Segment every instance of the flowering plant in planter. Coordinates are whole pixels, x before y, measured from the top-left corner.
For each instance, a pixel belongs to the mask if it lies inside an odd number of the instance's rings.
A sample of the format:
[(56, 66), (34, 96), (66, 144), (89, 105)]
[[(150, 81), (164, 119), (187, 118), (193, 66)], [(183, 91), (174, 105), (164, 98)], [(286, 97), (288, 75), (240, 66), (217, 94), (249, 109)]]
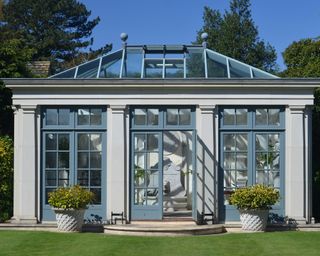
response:
[(58, 230), (63, 231), (81, 231), (83, 222), (84, 214), (88, 204), (92, 202), (94, 197), (94, 194), (78, 185), (70, 187), (61, 187), (50, 193), (49, 192), (49, 197), (48, 202), (53, 208), (56, 214)]
[(242, 188), (235, 190), (230, 197), (230, 203), (238, 208), (240, 213), (240, 218), (242, 225), (242, 230), (259, 231), (265, 230), (267, 222), (269, 211), (273, 205), (279, 201), (280, 197), (279, 191), (271, 187), (266, 186), (261, 184), (259, 184), (249, 187)]

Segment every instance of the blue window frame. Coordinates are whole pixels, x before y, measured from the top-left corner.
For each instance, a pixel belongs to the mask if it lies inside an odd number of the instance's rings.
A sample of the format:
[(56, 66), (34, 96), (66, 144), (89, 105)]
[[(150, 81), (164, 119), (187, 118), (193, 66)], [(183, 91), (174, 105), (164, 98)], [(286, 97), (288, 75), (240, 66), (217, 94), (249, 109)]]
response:
[(42, 220), (54, 220), (53, 212), (48, 204), (48, 193), (62, 186), (64, 187), (78, 184), (86, 188), (95, 194), (94, 204), (88, 208), (86, 219), (94, 221), (101, 221), (105, 219), (105, 194), (106, 156), (106, 108), (98, 106), (72, 107), (63, 106), (58, 108), (49, 106), (42, 109), (42, 189), (43, 193), (42, 200)]
[(280, 191), (281, 199), (280, 203), (273, 206), (273, 212), (280, 215), (284, 214), (284, 140), (285, 122), (284, 107), (280, 106), (256, 106), (245, 107), (243, 106), (225, 106), (219, 108), (219, 116), (220, 122), (219, 126), (220, 136), (220, 160), (219, 183), (219, 195), (220, 199), (219, 215), (221, 221), (226, 221), (238, 220), (239, 216), (237, 211), (234, 206), (229, 205), (229, 198), (231, 194), (235, 189), (260, 183), (276, 188)]

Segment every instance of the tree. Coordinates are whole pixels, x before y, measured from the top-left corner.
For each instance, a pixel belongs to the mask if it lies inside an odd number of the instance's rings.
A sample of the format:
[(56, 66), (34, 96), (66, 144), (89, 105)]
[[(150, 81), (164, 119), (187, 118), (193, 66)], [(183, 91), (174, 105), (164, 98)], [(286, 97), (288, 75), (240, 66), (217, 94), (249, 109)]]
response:
[(250, 0), (231, 0), (230, 5), (230, 10), (226, 12), (222, 15), (220, 11), (205, 7), (204, 10), (203, 19), (204, 23), (197, 36), (197, 43), (202, 43), (201, 35), (204, 31), (208, 33), (208, 47), (215, 50), (220, 53), (244, 62), (248, 64), (264, 70), (268, 72), (274, 72), (277, 70), (276, 61), (276, 51), (272, 46), (259, 38), (258, 33), (258, 28), (256, 27), (252, 18), (250, 9), (251, 5)]
[(295, 41), (286, 48), (282, 55), (283, 55), (284, 62), (287, 67), (287, 69), (282, 72), (280, 76), (287, 77), (320, 77), (320, 39), (315, 39), (307, 38), (309, 39), (304, 39), (297, 41)]
[(98, 23), (100, 19), (99, 17), (89, 21), (91, 12), (87, 10), (85, 5), (75, 0), (62, 0), (58, 1), (54, 0), (11, 0), (3, 7), (4, 20), (10, 29), (16, 31), (20, 31), (25, 39), (26, 46), (36, 50), (32, 56), (32, 60), (50, 60), (58, 62), (65, 61), (69, 61), (74, 58), (84, 49), (93, 43), (93, 38), (90, 38), (93, 29)]

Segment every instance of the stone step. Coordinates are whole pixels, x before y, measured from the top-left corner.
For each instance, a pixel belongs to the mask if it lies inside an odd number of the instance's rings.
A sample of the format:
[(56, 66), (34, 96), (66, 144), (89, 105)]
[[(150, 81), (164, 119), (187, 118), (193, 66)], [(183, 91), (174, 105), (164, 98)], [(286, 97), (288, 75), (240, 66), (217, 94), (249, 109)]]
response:
[(122, 225), (104, 225), (104, 233), (111, 234), (125, 235), (156, 236), (178, 236), (199, 235), (216, 234), (223, 233), (224, 231), (223, 225), (219, 224), (211, 225), (204, 225), (200, 226), (195, 224), (193, 221), (177, 222), (168, 222), (164, 221), (160, 222), (152, 221), (135, 221), (130, 224)]

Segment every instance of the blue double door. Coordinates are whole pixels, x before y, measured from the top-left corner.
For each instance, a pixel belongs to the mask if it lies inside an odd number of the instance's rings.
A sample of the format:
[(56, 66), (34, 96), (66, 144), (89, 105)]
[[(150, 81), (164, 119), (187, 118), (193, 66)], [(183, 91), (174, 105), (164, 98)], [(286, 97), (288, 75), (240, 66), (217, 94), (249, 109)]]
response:
[[(136, 131), (131, 133), (131, 151), (132, 149), (131, 159), (131, 220), (161, 220), (165, 212), (172, 213), (178, 211), (189, 210), (191, 214), (194, 186), (193, 179), (194, 172), (192, 170), (194, 160), (193, 155), (193, 131)], [(175, 204), (175, 201), (185, 201), (185, 209), (178, 208)]]

